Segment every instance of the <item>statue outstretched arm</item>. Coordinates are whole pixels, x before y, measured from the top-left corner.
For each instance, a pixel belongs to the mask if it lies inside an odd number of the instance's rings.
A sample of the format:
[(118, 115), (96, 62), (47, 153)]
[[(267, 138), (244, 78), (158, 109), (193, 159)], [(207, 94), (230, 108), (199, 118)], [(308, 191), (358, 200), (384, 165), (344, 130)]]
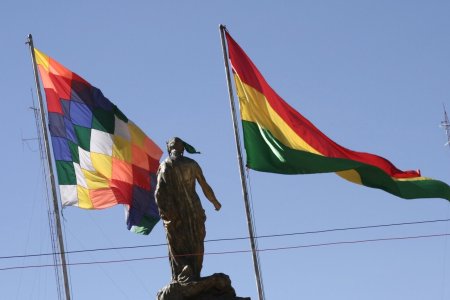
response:
[(205, 196), (214, 206), (216, 211), (220, 210), (221, 206), (222, 206), (220, 202), (217, 199), (212, 189), (206, 181), (200, 167), (198, 167), (197, 170), (196, 174), (196, 178), (199, 184), (200, 185)]

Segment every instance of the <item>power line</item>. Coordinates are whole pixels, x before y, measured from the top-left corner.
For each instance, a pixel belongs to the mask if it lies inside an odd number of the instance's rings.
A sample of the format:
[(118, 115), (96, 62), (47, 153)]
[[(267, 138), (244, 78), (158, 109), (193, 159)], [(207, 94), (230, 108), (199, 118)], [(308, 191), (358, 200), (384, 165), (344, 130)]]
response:
[[(268, 252), (298, 249), (305, 248), (320, 247), (340, 245), (358, 244), (390, 241), (407, 240), (450, 236), (450, 233), (442, 233), (440, 234), (396, 237), (372, 239), (349, 241), (343, 241), (323, 243), (315, 244), (290, 246), (260, 249), (257, 252)], [(167, 255), (160, 256), (114, 260), (100, 261), (83, 262), (69, 263), (68, 266), (101, 264), (120, 263), (146, 260), (167, 259)], [(0, 271), (4, 271), (20, 269), (42, 268), (47, 267), (54, 267), (54, 264), (43, 264), (39, 265), (16, 266), (0, 268)], [(236, 250), (216, 252), (209, 252), (203, 254), (205, 255), (223, 255), (232, 254), (247, 253), (253, 250)], [(190, 256), (203, 255), (201, 254), (187, 254), (183, 255), (177, 255), (180, 256)]]
[[(384, 224), (375, 225), (359, 226), (353, 227), (337, 228), (320, 230), (312, 231), (299, 232), (279, 234), (263, 235), (256, 237), (259, 238), (266, 238), (281, 237), (299, 235), (317, 234), (341, 231), (346, 231), (366, 229), (389, 227), (408, 225), (414, 225), (430, 223), (445, 222), (450, 221), (450, 219), (439, 219), (435, 220), (429, 220), (409, 222), (396, 223)], [(231, 240), (248, 239), (246, 238), (222, 238), (224, 239), (207, 240), (210, 241), (224, 241)]]
[[(322, 230), (298, 232), (266, 235), (254, 237), (258, 239), (267, 238), (282, 237), (300, 235), (307, 235), (343, 231), (349, 231), (354, 230), (369, 229), (389, 227), (410, 225), (429, 224), (431, 223), (446, 222), (450, 221), (450, 219), (438, 219), (434, 220), (428, 220), (396, 223), (372, 225), (350, 227), (326, 229)], [(160, 244), (140, 245), (130, 246), (110, 247), (79, 250), (65, 251), (66, 254), (75, 254), (89, 252), (93, 252), (117, 250), (135, 249), (144, 248), (158, 247), (163, 246), (167, 246), (167, 243), (158, 243)], [(13, 259), (17, 258), (46, 256), (58, 254), (52, 252), (50, 253), (45, 253), (21, 255), (1, 256), (0, 259)], [(233, 238), (225, 238), (213, 239), (205, 240), (205, 243), (212, 242), (246, 240), (250, 237), (235, 237)]]

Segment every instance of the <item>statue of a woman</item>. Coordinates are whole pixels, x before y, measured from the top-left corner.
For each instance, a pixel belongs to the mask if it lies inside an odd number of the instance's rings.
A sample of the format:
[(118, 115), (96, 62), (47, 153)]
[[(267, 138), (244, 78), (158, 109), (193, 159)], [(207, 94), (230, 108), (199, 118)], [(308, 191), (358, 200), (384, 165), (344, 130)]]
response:
[(197, 180), (206, 197), (214, 206), (217, 211), (221, 208), (221, 204), (216, 198), (213, 191), (204, 178), (202, 171), (197, 162), (183, 155), (186, 146), (192, 148), (180, 139), (175, 137), (166, 142), (169, 155), (160, 165), (157, 175), (157, 185), (155, 195), (161, 218), (163, 221), (167, 237), (173, 280), (186, 282), (200, 279), (204, 252), (205, 225), (206, 215), (195, 189)]

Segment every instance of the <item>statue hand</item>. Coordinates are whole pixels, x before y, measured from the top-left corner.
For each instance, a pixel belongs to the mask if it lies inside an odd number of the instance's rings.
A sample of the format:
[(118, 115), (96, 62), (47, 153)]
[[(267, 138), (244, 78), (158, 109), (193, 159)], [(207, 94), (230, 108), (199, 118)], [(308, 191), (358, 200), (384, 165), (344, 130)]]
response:
[(222, 205), (221, 204), (219, 201), (216, 201), (213, 203), (216, 211), (219, 211), (220, 210)]

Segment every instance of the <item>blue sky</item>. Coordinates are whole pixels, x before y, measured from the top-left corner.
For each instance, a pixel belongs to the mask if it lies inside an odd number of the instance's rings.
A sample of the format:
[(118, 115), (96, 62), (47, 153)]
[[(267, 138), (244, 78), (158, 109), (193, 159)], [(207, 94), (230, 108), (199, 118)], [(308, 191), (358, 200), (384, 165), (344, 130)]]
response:
[[(30, 107), (35, 93), (29, 51), (25, 44), (27, 34), (32, 33), (37, 47), (97, 87), (161, 147), (172, 135), (183, 138), (203, 153), (194, 157), (203, 168), (206, 177), (224, 207), (219, 213), (202, 197), (207, 216), (207, 239), (245, 237), (247, 233), (218, 27), (221, 22), (257, 65), (269, 83), (282, 97), (332, 139), (350, 149), (374, 153), (387, 158), (402, 169), (421, 169), (422, 175), (450, 182), (450, 155), (444, 131), (438, 126), (443, 117), (442, 104), (450, 105), (450, 3), (446, 1), (134, 1), (6, 1), (0, 4), (1, 73), (0, 77), (3, 112), (1, 120), (2, 195), (0, 215), (0, 256), (46, 253), (51, 250), (40, 158), (36, 141), (22, 142), (23, 138), (36, 138), (35, 121)], [(260, 256), (267, 299), (448, 299), (450, 295), (450, 237), (340, 245), (262, 252)], [(404, 200), (383, 192), (348, 183), (334, 174), (287, 176), (250, 171), (251, 190), (258, 235), (266, 235), (349, 227), (450, 218), (449, 202), (441, 199)], [(162, 258), (131, 262), (71, 266), (70, 273), (73, 299), (150, 299), (171, 279), (168, 259)], [(64, 209), (65, 246), (71, 251), (101, 248), (158, 244), (166, 242), (162, 225), (158, 223), (150, 237), (131, 234), (125, 229), (123, 208), (119, 206), (101, 211), (86, 211), (75, 208)], [(263, 239), (258, 242), (261, 249), (372, 239), (450, 233), (448, 221), (437, 223)], [(54, 272), (51, 267), (0, 271), (0, 290), (4, 299), (56, 299)], [(257, 298), (250, 253), (205, 256), (203, 276), (222, 271), (230, 276), (238, 295)], [(102, 251), (68, 255), (71, 263), (160, 257), (167, 255), (166, 247), (147, 247), (137, 249)], [(250, 249), (248, 241), (206, 242), (206, 252), (240, 251)], [(0, 268), (51, 263), (51, 256), (15, 259), (0, 259)]]

